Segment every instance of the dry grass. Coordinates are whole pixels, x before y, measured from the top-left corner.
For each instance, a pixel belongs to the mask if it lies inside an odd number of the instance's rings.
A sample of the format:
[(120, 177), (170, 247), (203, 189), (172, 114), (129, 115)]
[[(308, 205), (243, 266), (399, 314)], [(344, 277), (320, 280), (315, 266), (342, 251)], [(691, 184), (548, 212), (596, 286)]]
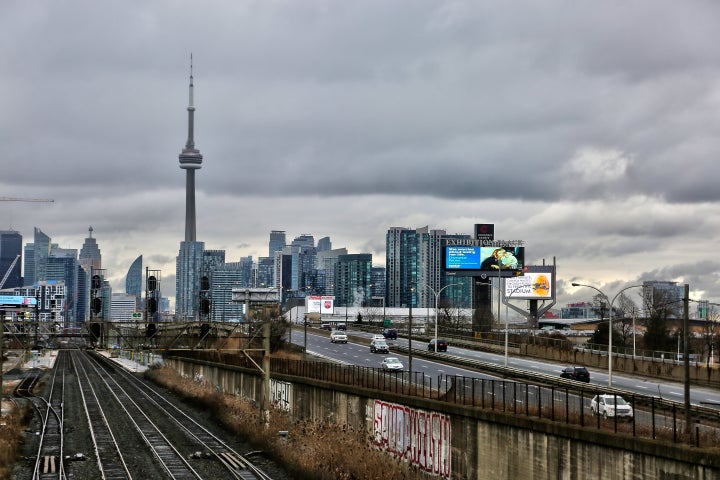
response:
[(216, 392), (212, 387), (182, 377), (174, 370), (167, 368), (158, 368), (147, 371), (147, 377), (195, 403), (218, 413), (220, 420), (241, 438), (267, 453), (273, 459), (284, 466), (293, 477), (299, 480), (349, 480), (372, 479), (382, 480), (390, 478), (401, 480), (424, 479), (424, 475), (403, 461), (399, 460), (376, 448), (367, 433), (336, 424), (309, 422), (297, 422), (292, 424), (287, 437), (280, 437), (277, 433), (288, 429), (287, 413), (277, 409), (272, 410), (268, 423), (261, 426), (259, 410), (255, 404), (245, 399)]
[(10, 414), (0, 417), (0, 479), (10, 479), (13, 466), (17, 459), (24, 430), (29, 418), (30, 408), (21, 408), (16, 406)]

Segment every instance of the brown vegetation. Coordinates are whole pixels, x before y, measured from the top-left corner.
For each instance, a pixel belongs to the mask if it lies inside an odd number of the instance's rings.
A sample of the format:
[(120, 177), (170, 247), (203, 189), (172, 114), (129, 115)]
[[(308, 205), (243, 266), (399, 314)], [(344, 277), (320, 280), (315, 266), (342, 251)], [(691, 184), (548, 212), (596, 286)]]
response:
[(11, 478), (11, 472), (19, 451), (25, 426), (29, 417), (28, 414), (32, 411), (28, 408), (22, 408), (16, 405), (9, 414), (0, 417), (0, 479), (7, 479)]
[(288, 415), (280, 409), (272, 409), (267, 423), (261, 426), (259, 410), (255, 404), (246, 399), (219, 393), (210, 386), (182, 377), (175, 371), (166, 367), (147, 371), (146, 376), (192, 402), (218, 413), (219, 419), (226, 427), (245, 440), (266, 452), (273, 459), (284, 466), (294, 478), (320, 480), (401, 479), (413, 480), (425, 478), (421, 472), (416, 471), (409, 465), (376, 448), (366, 432), (335, 424), (312, 422), (296, 422), (291, 425), (287, 436), (281, 437), (277, 432), (288, 430)]

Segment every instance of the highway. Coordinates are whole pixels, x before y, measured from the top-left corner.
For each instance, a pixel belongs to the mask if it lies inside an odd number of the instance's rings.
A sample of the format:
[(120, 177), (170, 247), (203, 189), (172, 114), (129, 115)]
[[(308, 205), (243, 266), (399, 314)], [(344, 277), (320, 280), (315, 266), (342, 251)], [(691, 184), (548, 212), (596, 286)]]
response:
[[(361, 344), (350, 341), (346, 344), (334, 344), (317, 329), (307, 327), (307, 352), (345, 364), (372, 367), (380, 367), (384, 355), (370, 353), (367, 343)], [(684, 402), (684, 384), (675, 382), (659, 382), (648, 377), (630, 376), (613, 372), (613, 387), (634, 394), (650, 396), (680, 403)], [(480, 373), (476, 371), (452, 366), (413, 356), (413, 372), (423, 372), (427, 378), (437, 378), (442, 375), (462, 375), (470, 377), (492, 379), (501, 379), (501, 377)], [(542, 360), (510, 356), (508, 362), (509, 367), (535, 373), (560, 376), (560, 369), (568, 365)], [(720, 391), (710, 388), (691, 385), (690, 392), (690, 404), (720, 409)], [(499, 365), (504, 365), (504, 355), (455, 347), (450, 343), (448, 355)], [(607, 384), (607, 370), (589, 369), (591, 374), (590, 387), (596, 386), (599, 391)], [(292, 343), (303, 346), (304, 342), (304, 330), (302, 326), (293, 326), (292, 335)], [(372, 335), (365, 332), (348, 330), (350, 338), (364, 337), (368, 343)], [(427, 343), (413, 340), (413, 351), (427, 351)], [(408, 367), (408, 357), (391, 351), (390, 355), (400, 358), (406, 371)], [(397, 338), (397, 345), (407, 347), (407, 338)]]

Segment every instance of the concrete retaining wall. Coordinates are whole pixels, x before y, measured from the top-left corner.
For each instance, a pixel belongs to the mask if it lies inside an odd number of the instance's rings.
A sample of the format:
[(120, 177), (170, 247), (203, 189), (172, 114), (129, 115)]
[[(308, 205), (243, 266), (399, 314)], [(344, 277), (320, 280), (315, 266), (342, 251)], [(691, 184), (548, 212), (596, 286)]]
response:
[[(393, 455), (404, 458), (437, 477), (464, 480), (539, 479), (595, 479), (700, 480), (720, 479), (720, 454), (682, 446), (641, 439), (516, 415), (488, 411), (426, 399), (402, 396), (387, 392), (336, 385), (298, 377), (274, 376), (271, 388), (274, 401), (289, 406), (293, 420), (329, 421), (367, 429), (377, 444)], [(255, 400), (260, 398), (262, 379), (257, 373), (236, 367), (175, 357), (165, 358), (166, 364), (186, 376), (200, 378), (225, 391)]]

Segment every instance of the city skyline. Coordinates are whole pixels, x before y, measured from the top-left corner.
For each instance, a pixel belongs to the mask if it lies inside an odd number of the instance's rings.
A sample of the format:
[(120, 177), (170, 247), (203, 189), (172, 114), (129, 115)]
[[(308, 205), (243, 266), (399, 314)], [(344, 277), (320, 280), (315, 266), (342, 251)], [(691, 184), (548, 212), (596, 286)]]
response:
[(393, 227), (444, 229), (450, 234), (471, 233), (474, 223), (495, 223), (496, 238), (526, 241), (527, 264), (558, 261), (558, 304), (589, 299), (590, 293), (569, 286), (573, 282), (595, 285), (611, 296), (625, 286), (652, 279), (689, 283), (692, 298), (720, 302), (719, 263), (711, 257), (720, 234), (720, 201), (714, 157), (720, 149), (717, 127), (720, 56), (715, 50), (720, 5), (698, 1), (584, 5), (555, 2), (476, 3), (364, 2), (350, 5), (322, 2), (189, 5), (131, 2), (121, 7), (70, 1), (65, 4), (9, 2), (0, 21), (0, 38), (13, 47), (3, 59), (2, 87), (9, 95), (0, 124), (6, 172), (0, 190), (5, 197), (53, 198), (55, 203), (0, 203), (0, 230), (19, 230), (26, 242), (37, 225), (63, 248), (80, 248), (90, 224), (103, 254), (103, 265), (114, 288), (121, 292), (126, 271), (139, 254), (147, 266), (162, 271), (166, 291), (172, 292), (178, 243), (184, 238), (185, 177), (177, 165), (177, 149), (185, 140), (188, 59), (192, 51), (197, 87), (195, 133), (208, 160), (196, 182), (197, 232), (207, 249), (225, 249), (228, 261), (266, 256), (268, 234), (272, 229), (331, 238), (335, 247), (373, 255), (373, 264), (383, 264), (385, 231)]

